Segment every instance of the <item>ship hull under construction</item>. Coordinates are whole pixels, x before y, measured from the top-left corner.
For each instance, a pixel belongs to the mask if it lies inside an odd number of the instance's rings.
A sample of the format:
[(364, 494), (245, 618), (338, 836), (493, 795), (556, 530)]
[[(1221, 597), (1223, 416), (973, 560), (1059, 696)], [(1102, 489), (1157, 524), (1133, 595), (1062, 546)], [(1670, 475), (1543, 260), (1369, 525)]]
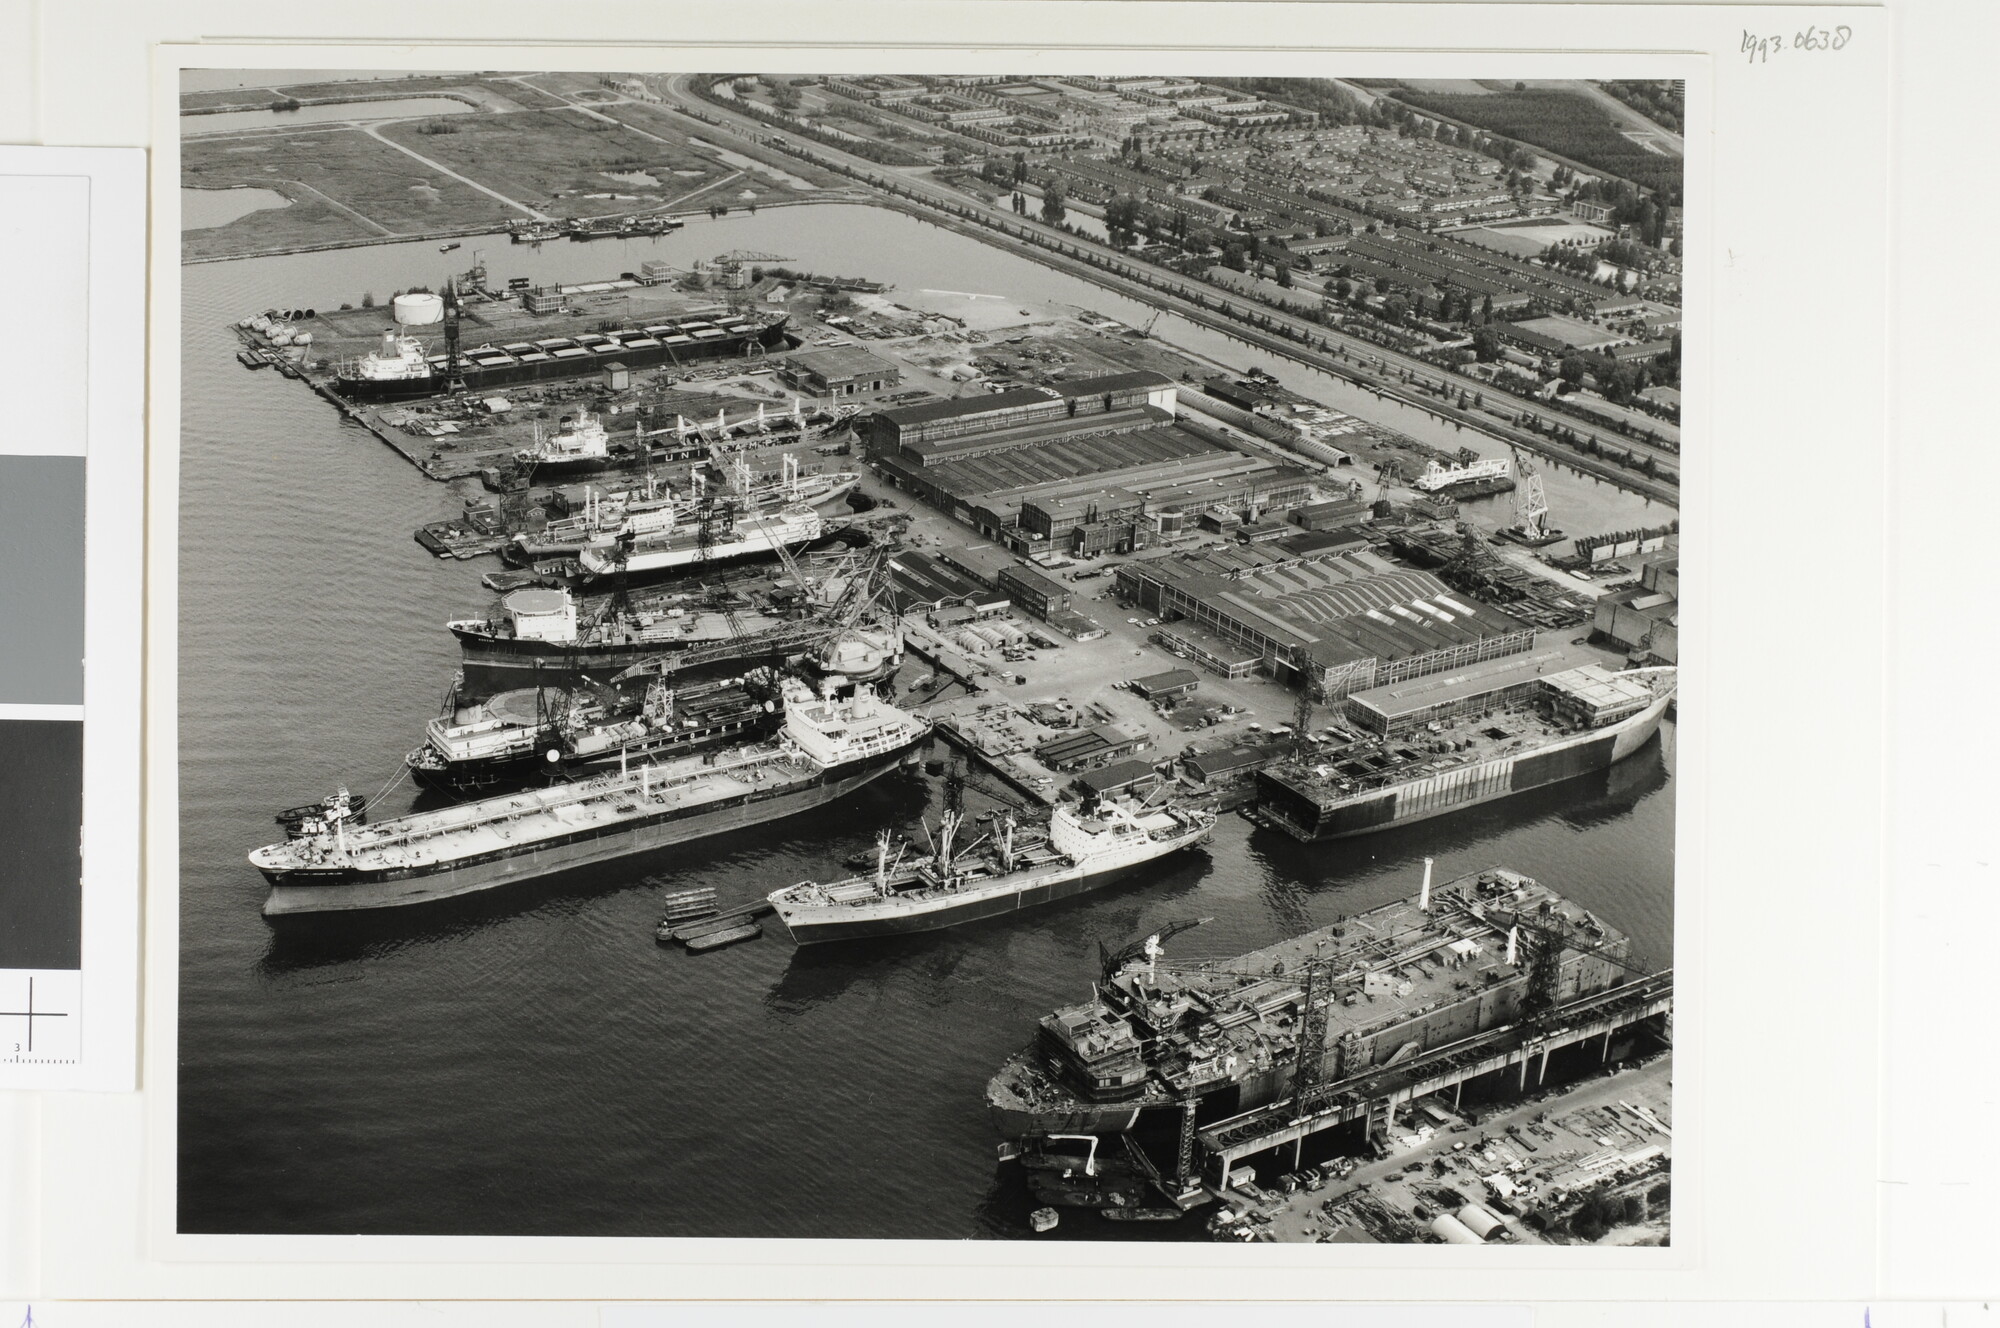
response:
[(626, 329), (619, 344), (572, 356), (525, 359), (498, 353), (484, 357), (477, 348), (461, 355), (455, 379), (432, 358), (433, 372), (411, 377), (374, 378), (343, 374), (335, 378), (334, 389), (350, 401), (369, 402), (415, 399), (439, 395), (449, 390), (475, 393), (519, 384), (552, 381), (600, 372), (612, 360), (636, 370), (667, 364), (677, 365), (784, 351), (792, 344), (786, 335), (786, 318), (778, 318), (746, 332), (671, 345), (656, 337), (643, 336), (638, 329)]
[(1263, 819), (1305, 842), (1344, 838), (1385, 830), (1603, 771), (1641, 749), (1654, 737), (1673, 696), (1670, 691), (1625, 720), (1539, 747), (1388, 786), (1371, 795), (1324, 806), (1265, 772), (1257, 776), (1258, 812)]
[(776, 665), (825, 641), (833, 629), (779, 632), (733, 639), (683, 642), (561, 643), (518, 639), (454, 625), (452, 629), (461, 646), (461, 702), (524, 688), (563, 688), (584, 681), (605, 682), (637, 664), (659, 662), (674, 679), (691, 680), (744, 672), (755, 667)]
[(837, 906), (796, 910), (780, 905), (779, 916), (793, 940), (800, 945), (911, 934), (1007, 915), (1101, 889), (1131, 877), (1147, 864), (1206, 839), (1211, 830), (1207, 827), (1149, 847), (1153, 850), (1141, 859), (1096, 870), (1073, 866), (1031, 877), (1010, 888), (973, 889), (962, 895), (902, 906), (880, 904), (845, 910)]
[(583, 867), (788, 817), (833, 801), (866, 786), (910, 760), (916, 748), (905, 748), (866, 758), (807, 781), (761, 788), (741, 795), (672, 811), (658, 819), (620, 823), (608, 833), (588, 833), (548, 840), (523, 851), (503, 851), (442, 866), (420, 866), (355, 873), (264, 872), (272, 888), (263, 911), (268, 916), (379, 909), (432, 902)]

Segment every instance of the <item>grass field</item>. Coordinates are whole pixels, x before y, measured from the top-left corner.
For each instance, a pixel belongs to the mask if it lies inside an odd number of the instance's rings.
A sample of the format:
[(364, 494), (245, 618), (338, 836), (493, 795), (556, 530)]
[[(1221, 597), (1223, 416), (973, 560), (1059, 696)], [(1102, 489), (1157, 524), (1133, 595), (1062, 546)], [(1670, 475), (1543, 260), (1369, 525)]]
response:
[[(593, 75), (476, 76), (455, 74), (407, 79), (287, 85), (281, 91), (301, 98), (460, 95), (487, 108), (475, 113), (379, 122), (366, 129), (321, 125), (198, 136), (183, 140), (182, 185), (203, 190), (255, 185), (279, 191), (293, 206), (251, 213), (225, 225), (184, 232), (184, 258), (212, 258), (321, 244), (414, 237), (502, 224), (525, 215), (467, 181), (549, 215), (602, 215), (665, 207), (799, 200), (802, 190), (761, 172), (746, 158), (690, 142), (691, 123), (650, 104), (607, 100), (589, 111), (570, 106), (565, 96), (616, 97)], [(261, 108), (273, 100), (269, 88), (186, 94), (184, 107)], [(819, 186), (838, 185), (837, 176), (788, 161), (783, 170)]]
[[(657, 204), (728, 174), (712, 157), (693, 151), (682, 139), (664, 143), (583, 112), (547, 110), (496, 116), (455, 117), (448, 122), (455, 132), (425, 135), (421, 121), (384, 127), (383, 135), (505, 195), (551, 213), (593, 215), (630, 211), (650, 203)], [(605, 172), (654, 172), (678, 185), (647, 196), (648, 190), (605, 178)], [(638, 202), (586, 196), (612, 192), (639, 196)]]
[[(195, 188), (266, 187), (284, 194), (294, 206), (253, 213), (223, 226), (183, 234), (183, 257), (208, 257), (371, 237), (388, 238), (366, 221), (393, 235), (412, 235), (482, 223), (500, 224), (522, 214), (458, 181), (427, 168), (396, 149), (352, 128), (274, 133), (189, 141), (183, 145), (182, 185)], [(357, 221), (342, 206), (367, 220)]]

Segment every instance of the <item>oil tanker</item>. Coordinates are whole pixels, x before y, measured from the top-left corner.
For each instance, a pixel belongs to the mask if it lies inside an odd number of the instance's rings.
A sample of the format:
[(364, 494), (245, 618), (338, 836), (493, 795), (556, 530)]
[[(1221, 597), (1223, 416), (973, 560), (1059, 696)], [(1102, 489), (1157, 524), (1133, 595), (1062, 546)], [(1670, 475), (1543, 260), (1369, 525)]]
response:
[(304, 818), (284, 841), (255, 849), (248, 858), (271, 886), (263, 911), (269, 916), (416, 905), (607, 861), (785, 817), (833, 801), (914, 760), (930, 733), (929, 721), (900, 710), (862, 688), (846, 700), (821, 697), (794, 680), (787, 680), (783, 726), (769, 740), (623, 768), (583, 781), (362, 824), (353, 824), (339, 795), (328, 801), (323, 814)]

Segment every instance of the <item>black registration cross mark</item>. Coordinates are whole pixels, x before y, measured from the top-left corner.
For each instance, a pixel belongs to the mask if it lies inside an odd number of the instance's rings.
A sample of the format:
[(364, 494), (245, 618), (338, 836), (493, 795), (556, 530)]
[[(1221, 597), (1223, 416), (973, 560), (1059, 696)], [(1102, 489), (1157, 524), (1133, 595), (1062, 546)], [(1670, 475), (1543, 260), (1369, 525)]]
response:
[(27, 1033), (26, 1052), (32, 1054), (33, 1050), (34, 1020), (42, 1018), (67, 1018), (68, 1014), (64, 1012), (37, 1011), (34, 1006), (34, 980), (32, 976), (27, 979), (28, 985), (27, 1009), (20, 1011), (0, 1010), (0, 1017), (21, 1017), (27, 1021)]

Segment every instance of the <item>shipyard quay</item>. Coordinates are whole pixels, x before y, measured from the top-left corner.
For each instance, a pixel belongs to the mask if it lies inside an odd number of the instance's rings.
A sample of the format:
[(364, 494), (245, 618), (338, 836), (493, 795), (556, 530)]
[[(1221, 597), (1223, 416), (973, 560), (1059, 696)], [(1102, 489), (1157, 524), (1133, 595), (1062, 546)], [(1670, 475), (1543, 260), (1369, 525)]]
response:
[[(182, 167), (191, 223), (181, 234), (178, 1228), (197, 1233), (1602, 1244), (1669, 1241), (1679, 599), (1678, 422), (1678, 183), (1530, 169), (1406, 98), (1364, 108), (1328, 79), (1257, 89), (1190, 78), (425, 73), (407, 80), (325, 76), (263, 90), (185, 89)], [(419, 207), (369, 186), (386, 152), (437, 196)], [(292, 122), (268, 110), (274, 90), (326, 118)], [(464, 108), (397, 115), (404, 98)]]

